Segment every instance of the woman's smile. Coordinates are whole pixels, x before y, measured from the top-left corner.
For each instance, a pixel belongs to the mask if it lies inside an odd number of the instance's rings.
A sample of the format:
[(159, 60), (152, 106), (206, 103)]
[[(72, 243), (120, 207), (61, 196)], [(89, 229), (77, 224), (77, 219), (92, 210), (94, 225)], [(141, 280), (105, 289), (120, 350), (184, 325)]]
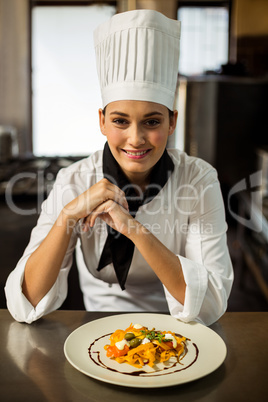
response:
[(130, 150), (122, 149), (123, 152), (125, 152), (126, 156), (131, 159), (142, 159), (146, 157), (151, 151), (151, 149), (141, 150)]

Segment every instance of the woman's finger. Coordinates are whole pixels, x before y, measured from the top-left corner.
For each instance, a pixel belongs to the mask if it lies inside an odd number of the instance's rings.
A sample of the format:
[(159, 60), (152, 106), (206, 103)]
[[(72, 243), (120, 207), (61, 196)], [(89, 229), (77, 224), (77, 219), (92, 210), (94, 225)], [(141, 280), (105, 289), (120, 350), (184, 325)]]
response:
[(113, 207), (114, 201), (110, 200), (109, 200), (105, 202), (96, 207), (85, 219), (84, 217), (83, 223), (84, 231), (88, 231), (90, 227), (93, 227), (98, 216), (109, 213)]
[(96, 204), (94, 209), (100, 204), (110, 199), (121, 205), (126, 209), (128, 210), (128, 204), (126, 199), (125, 194), (121, 189), (114, 184), (112, 183), (108, 180), (104, 178), (97, 183), (93, 186), (92, 186), (90, 190), (91, 196), (95, 198), (96, 200)]
[(109, 197), (106, 199), (111, 199), (120, 205), (122, 205), (127, 211), (129, 208), (128, 203), (126, 199), (125, 194), (120, 188), (113, 184), (109, 182), (107, 189), (108, 189), (107, 196)]

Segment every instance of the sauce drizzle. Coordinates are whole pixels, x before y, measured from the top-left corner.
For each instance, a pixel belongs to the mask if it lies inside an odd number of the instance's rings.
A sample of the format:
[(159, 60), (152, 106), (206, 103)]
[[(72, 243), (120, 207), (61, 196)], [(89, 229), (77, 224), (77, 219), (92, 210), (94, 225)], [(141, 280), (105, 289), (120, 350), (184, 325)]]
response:
[[(101, 339), (105, 337), (109, 336), (113, 333), (110, 333), (102, 336), (94, 340), (90, 345), (88, 349), (89, 356), (90, 358), (96, 365), (106, 369), (110, 371), (126, 375), (133, 376), (153, 377), (162, 375), (166, 375), (176, 373), (187, 369), (193, 365), (196, 361), (198, 357), (199, 353), (198, 346), (194, 343), (192, 343), (195, 349), (195, 355), (193, 360), (187, 366), (178, 368), (177, 370), (172, 370), (172, 372), (164, 373), (162, 372), (164, 371), (176, 367), (179, 363), (181, 366), (181, 362), (176, 362), (169, 366), (152, 373), (142, 370), (138, 370), (131, 372), (125, 372), (118, 370), (117, 370), (106, 365), (101, 359), (100, 355), (100, 351), (92, 351), (92, 348), (95, 344), (97, 342)], [(97, 355), (97, 359), (93, 359), (93, 355)], [(190, 339), (186, 339), (189, 340), (190, 342)]]

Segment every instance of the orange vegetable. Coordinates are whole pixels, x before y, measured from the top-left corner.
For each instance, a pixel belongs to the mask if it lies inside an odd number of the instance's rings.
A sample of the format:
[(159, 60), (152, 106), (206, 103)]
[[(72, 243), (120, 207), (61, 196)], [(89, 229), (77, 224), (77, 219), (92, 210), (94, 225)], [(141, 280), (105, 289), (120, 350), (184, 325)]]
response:
[(168, 341), (164, 343), (166, 344), (165, 345), (171, 349), (173, 349), (173, 342), (172, 341)]
[[(114, 359), (119, 363), (127, 363), (135, 367), (140, 368), (146, 365), (153, 367), (156, 361), (162, 362), (166, 362), (172, 357), (176, 357), (179, 362), (187, 352), (186, 343), (186, 338), (178, 336), (173, 332), (161, 331), (157, 331), (153, 328), (150, 332), (146, 326), (136, 330), (132, 324), (125, 330), (117, 329), (110, 337), (110, 345), (105, 345), (104, 347), (108, 358)], [(122, 341), (127, 333), (131, 333), (135, 337), (141, 340), (146, 337), (151, 342), (139, 344), (139, 346), (132, 346), (131, 343), (129, 348), (126, 344), (123, 350), (120, 350), (114, 345), (118, 342)], [(177, 344), (176, 348), (173, 348), (173, 341), (164, 341), (163, 337), (167, 334), (171, 334), (176, 340)], [(130, 339), (129, 343), (133, 338)]]
[(107, 357), (112, 358), (114, 358), (126, 355), (128, 353), (129, 349), (129, 348), (126, 344), (122, 350), (120, 350), (115, 346), (110, 346), (106, 349), (106, 353)]

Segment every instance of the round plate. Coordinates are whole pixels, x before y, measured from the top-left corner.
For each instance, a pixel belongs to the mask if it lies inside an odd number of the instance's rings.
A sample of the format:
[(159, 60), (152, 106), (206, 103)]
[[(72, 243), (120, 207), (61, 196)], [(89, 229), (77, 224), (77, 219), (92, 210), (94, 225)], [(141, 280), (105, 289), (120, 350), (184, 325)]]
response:
[[(131, 314), (123, 314), (102, 318), (88, 323), (73, 331), (66, 340), (64, 346), (64, 352), (69, 363), (79, 371), (90, 377), (109, 383), (130, 387), (153, 388), (177, 385), (192, 381), (207, 375), (217, 369), (224, 361), (227, 351), (226, 346), (222, 338), (213, 331), (205, 326), (194, 322), (184, 323), (168, 315), (149, 313), (135, 313)], [(106, 357), (104, 345), (109, 343), (110, 334), (119, 328), (124, 330), (132, 323), (163, 331), (172, 331), (188, 338), (187, 344), (188, 352), (179, 365), (172, 362), (167, 364), (159, 363), (153, 369), (149, 367), (138, 369), (125, 363), (120, 364), (113, 360)]]

